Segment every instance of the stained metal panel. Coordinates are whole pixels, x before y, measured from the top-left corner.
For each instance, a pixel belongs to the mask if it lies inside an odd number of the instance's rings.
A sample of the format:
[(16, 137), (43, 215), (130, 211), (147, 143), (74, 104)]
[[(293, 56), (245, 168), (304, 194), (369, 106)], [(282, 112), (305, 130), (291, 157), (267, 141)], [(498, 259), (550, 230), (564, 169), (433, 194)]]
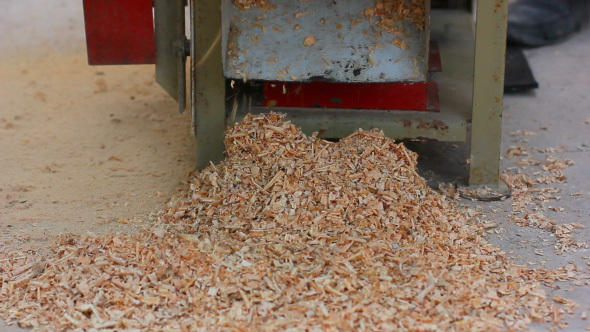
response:
[[(230, 0), (223, 0), (225, 7), (229, 7), (229, 14), (224, 15), (224, 20), (230, 20), (229, 29), (224, 29), (223, 39), (224, 59), (224, 76), (238, 80), (243, 78), (278, 81), (306, 81), (315, 80), (358, 83), (365, 82), (415, 82), (427, 80), (428, 28), (429, 1), (426, 1), (426, 27), (420, 30), (414, 22), (400, 21), (402, 35), (393, 34), (383, 31), (373, 22), (366, 18), (363, 12), (367, 9), (375, 6), (375, 0), (335, 1), (312, 1), (275, 0), (271, 3), (277, 7), (271, 10), (252, 9), (242, 11)], [(397, 37), (401, 37), (408, 45), (408, 49), (401, 49), (391, 43)], [(304, 40), (310, 35), (314, 36), (316, 43), (309, 47), (304, 46)]]
[[(156, 80), (176, 101), (181, 101), (183, 96), (186, 94), (184, 81), (185, 83), (184, 58), (179, 57), (178, 51), (175, 47), (175, 43), (179, 43), (180, 35), (184, 37), (185, 25), (184, 19), (185, 15), (184, 6), (184, 0), (154, 0), (155, 23), (156, 61)], [(181, 105), (181, 109), (184, 109), (184, 105)]]
[(209, 166), (211, 162), (216, 163), (224, 158), (224, 132), (226, 128), (225, 108), (226, 104), (226, 92), (225, 87), (226, 81), (222, 74), (221, 43), (222, 9), (218, 0), (191, 0), (191, 19), (193, 23), (191, 29), (191, 40), (192, 44), (191, 57), (191, 95), (192, 101), (191, 106), (195, 137), (196, 167), (199, 170)]
[(90, 65), (140, 64), (154, 64), (156, 59), (152, 7), (152, 0), (129, 0), (125, 1), (111, 0), (83, 0), (88, 60)]
[[(439, 111), (438, 87), (435, 81), (430, 80), (423, 82), (360, 83), (316, 82), (295, 82), (263, 81), (265, 105), (269, 107), (292, 107), (358, 109), (393, 110)], [(442, 67), (439, 48), (436, 41), (430, 40), (429, 72), (442, 72)]]

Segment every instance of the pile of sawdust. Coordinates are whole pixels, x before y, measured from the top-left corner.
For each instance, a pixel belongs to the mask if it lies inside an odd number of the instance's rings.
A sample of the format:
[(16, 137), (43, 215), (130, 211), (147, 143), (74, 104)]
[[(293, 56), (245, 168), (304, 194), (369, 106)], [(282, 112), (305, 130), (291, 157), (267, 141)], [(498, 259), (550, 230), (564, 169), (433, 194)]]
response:
[(0, 317), (24, 326), (45, 326), (49, 329), (135, 329), (145, 331), (226, 329), (245, 331), (307, 330), (456, 331), (519, 330), (533, 321), (560, 323), (564, 313), (574, 311), (575, 304), (563, 298), (548, 298), (540, 284), (575, 277), (576, 270), (532, 270), (509, 262), (504, 253), (481, 239), (481, 228), (439, 194), (430, 190), (415, 170), (417, 155), (376, 131), (359, 131), (337, 143), (307, 136), (278, 114), (251, 116), (229, 130), (226, 137), (228, 159), (197, 174), (187, 195), (172, 204), (160, 218), (171, 227), (166, 231), (96, 237), (61, 236), (51, 250), (43, 259), (29, 253), (0, 253)]

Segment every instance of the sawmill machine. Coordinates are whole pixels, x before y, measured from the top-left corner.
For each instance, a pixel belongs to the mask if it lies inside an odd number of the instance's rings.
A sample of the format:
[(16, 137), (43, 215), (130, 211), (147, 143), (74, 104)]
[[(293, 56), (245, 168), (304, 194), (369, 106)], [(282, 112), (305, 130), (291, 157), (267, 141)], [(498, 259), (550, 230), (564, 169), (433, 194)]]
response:
[(157, 82), (178, 102), (180, 112), (190, 109), (196, 142), (197, 169), (223, 159), (223, 136), (225, 128), (249, 113), (280, 112), (307, 133), (317, 132), (321, 138), (342, 138), (359, 129), (379, 128), (393, 139), (426, 139), (454, 142), (469, 142), (469, 186), (498, 186), (499, 172), (507, 11), (508, 0), (479, 0), (471, 11), (432, 8), (430, 0), (161, 0), (84, 0), (84, 7), (89, 63), (93, 65), (120, 64), (155, 64)]

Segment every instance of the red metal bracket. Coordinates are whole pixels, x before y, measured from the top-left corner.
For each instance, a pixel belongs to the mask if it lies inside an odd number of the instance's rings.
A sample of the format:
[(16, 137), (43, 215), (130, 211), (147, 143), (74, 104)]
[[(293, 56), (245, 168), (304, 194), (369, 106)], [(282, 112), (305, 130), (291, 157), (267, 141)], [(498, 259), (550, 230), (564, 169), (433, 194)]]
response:
[(152, 5), (152, 0), (83, 0), (87, 45), (88, 61), (90, 65), (137, 64), (154, 64), (156, 59)]
[(291, 107), (324, 108), (370, 109), (393, 110), (438, 111), (438, 106), (436, 100), (438, 96), (437, 85), (433, 82), (399, 83), (341, 83), (319, 82), (304, 83), (282, 82), (264, 82), (265, 107)]

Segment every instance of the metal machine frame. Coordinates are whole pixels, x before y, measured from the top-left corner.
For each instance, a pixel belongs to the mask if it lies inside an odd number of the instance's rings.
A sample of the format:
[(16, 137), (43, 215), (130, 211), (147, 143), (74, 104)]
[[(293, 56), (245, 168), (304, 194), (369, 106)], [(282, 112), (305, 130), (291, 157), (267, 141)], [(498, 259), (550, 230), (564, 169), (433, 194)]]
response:
[[(469, 186), (487, 185), (494, 186), (499, 184), (500, 143), (502, 121), (504, 70), (508, 1), (487, 1), (479, 1), (476, 14), (475, 35), (473, 39), (471, 14), (451, 11), (432, 11), (431, 35), (439, 40), (444, 69), (439, 78), (441, 112), (386, 111), (329, 109), (274, 109), (288, 114), (288, 118), (306, 132), (322, 131), (327, 137), (341, 137), (361, 127), (366, 128), (377, 127), (393, 138), (423, 138), (447, 141), (465, 141), (467, 137), (467, 126), (471, 123)], [(218, 0), (191, 0), (191, 7), (191, 110), (196, 140), (197, 168), (202, 168), (223, 158), (223, 133), (227, 123), (226, 114), (226, 81), (223, 75), (223, 66), (221, 54), (221, 37), (222, 15)], [(253, 112), (271, 111), (271, 108), (257, 108)]]
[[(266, 45), (270, 48), (260, 50), (260, 45), (248, 45), (248, 41), (240, 38), (256, 32), (247, 25), (240, 27), (241, 22), (264, 20), (260, 13), (243, 12), (244, 18), (232, 10), (232, 0), (84, 0), (84, 7), (89, 63), (94, 65), (155, 63), (157, 82), (179, 102), (181, 113), (186, 107), (186, 58), (190, 55), (190, 104), (196, 141), (197, 169), (223, 159), (223, 134), (227, 124), (238, 120), (245, 112), (267, 112), (271, 110), (287, 113), (289, 119), (307, 133), (318, 132), (326, 138), (344, 137), (359, 128), (381, 128), (390, 138), (429, 139), (470, 143), (470, 164), (469, 185), (500, 185), (499, 173), (508, 0), (477, 0), (475, 28), (471, 13), (451, 10), (430, 10), (430, 0), (425, 0), (426, 19), (424, 32), (403, 35), (411, 40), (408, 52), (391, 49), (371, 49), (356, 29), (369, 21), (353, 19), (354, 24), (332, 36), (334, 25), (317, 25), (317, 15), (326, 15), (342, 22), (359, 15), (364, 5), (359, 8), (349, 2), (325, 3), (326, 7), (316, 5), (310, 24), (302, 24), (301, 29), (320, 34), (324, 41), (318, 49), (301, 49), (297, 43), (288, 43), (300, 36), (294, 31), (268, 30)], [(286, 97), (306, 98), (303, 103), (286, 101), (282, 88), (297, 75), (281, 77), (271, 64), (259, 62), (273, 49), (280, 65), (302, 72), (330, 80), (336, 78), (337, 85), (296, 82), (316, 96), (292, 93)], [(266, 102), (249, 103), (247, 98), (227, 100), (238, 93), (229, 89), (224, 73), (233, 77), (250, 64), (250, 74), (262, 76)], [(428, 73), (420, 72), (421, 79), (399, 73), (413, 65), (404, 64), (408, 57), (414, 59), (414, 68), (424, 68), (428, 39), (439, 44), (442, 72), (438, 65), (427, 64)], [(305, 3), (276, 0), (286, 12), (276, 12), (278, 21), (269, 23), (291, 24), (286, 18), (287, 11), (305, 9)], [(365, 87), (373, 98), (381, 98), (387, 89), (388, 106), (366, 101)], [(232, 37), (239, 42), (233, 46), (228, 69), (223, 64)], [(380, 108), (385, 110), (367, 109), (308, 108), (300, 105), (310, 106)], [(185, 21), (187, 4), (190, 12), (189, 38), (187, 38)], [(315, 67), (304, 68), (308, 56), (316, 59)], [(358, 56), (377, 57), (377, 61), (366, 67), (366, 59)], [(317, 68), (318, 55), (326, 64), (326, 71)], [(400, 61), (401, 69), (378, 61)], [(339, 59), (342, 45), (348, 50), (348, 58)], [(298, 107), (273, 107), (272, 101)], [(251, 60), (238, 60), (245, 54), (256, 54)], [(347, 99), (352, 93), (343, 94), (343, 90), (354, 91), (356, 100)], [(431, 93), (430, 84), (438, 87), (438, 97)], [(303, 57), (293, 57), (290, 53), (303, 53)], [(364, 26), (363, 35), (374, 26)], [(386, 84), (384, 90), (372, 84)], [(284, 43), (292, 48), (285, 53)], [(401, 110), (386, 110), (394, 105)], [(319, 95), (314, 89), (319, 87), (323, 90)], [(236, 26), (232, 32), (229, 21)], [(240, 51), (239, 46), (249, 47)]]

